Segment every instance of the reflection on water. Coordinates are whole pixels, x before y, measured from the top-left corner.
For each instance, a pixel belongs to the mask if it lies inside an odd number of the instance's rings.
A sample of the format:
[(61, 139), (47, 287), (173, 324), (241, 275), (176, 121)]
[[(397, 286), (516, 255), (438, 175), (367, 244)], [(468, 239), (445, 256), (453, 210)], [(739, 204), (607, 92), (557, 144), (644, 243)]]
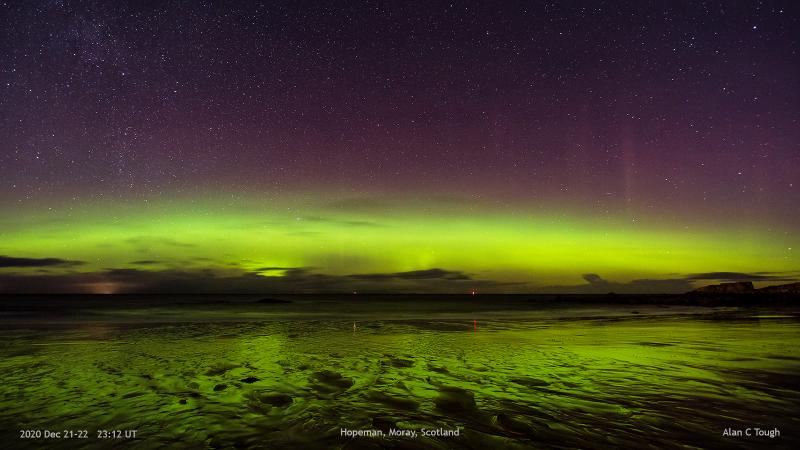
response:
[[(478, 322), (446, 315), (391, 320), (377, 311), (358, 317), (355, 331), (352, 319), (293, 315), (291, 320), (193, 321), (187, 308), (179, 321), (146, 324), (86, 322), (53, 328), (23, 327), (2, 331), (2, 429), (89, 429), (90, 439), (68, 441), (72, 447), (135, 448), (318, 448), (530, 448), (713, 447), (798, 446), (799, 438), (800, 321), (781, 314), (730, 318), (692, 315), (618, 315), (611, 319), (596, 316), (556, 320), (554, 315), (516, 318), (494, 314)], [(460, 437), (340, 438), (340, 429), (380, 429), (461, 428)], [(779, 428), (777, 438), (722, 437), (724, 429)], [(132, 441), (97, 441), (96, 429), (137, 429), (139, 439)], [(45, 441), (27, 441), (31, 448), (41, 448)], [(4, 438), (24, 446), (16, 434)]]

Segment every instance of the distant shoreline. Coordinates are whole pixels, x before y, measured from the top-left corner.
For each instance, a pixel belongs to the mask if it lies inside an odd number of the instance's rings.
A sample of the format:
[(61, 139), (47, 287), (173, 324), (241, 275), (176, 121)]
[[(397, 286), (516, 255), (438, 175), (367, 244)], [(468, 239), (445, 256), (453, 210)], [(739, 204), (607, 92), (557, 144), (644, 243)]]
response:
[(326, 302), (369, 302), (373, 303), (388, 302), (453, 302), (480, 305), (489, 305), (499, 303), (554, 305), (564, 304), (605, 305), (663, 305), (716, 307), (721, 306), (800, 306), (800, 294), (767, 292), (725, 293), (693, 291), (683, 294), (475, 294), (379, 293), (350, 294), (334, 293), (287, 293), (273, 294), (225, 293), (214, 294), (170, 293), (79, 294), (0, 294), (0, 312), (17, 303), (12, 309), (60, 304), (64, 306), (84, 302), (98, 306), (103, 305), (149, 303), (167, 305), (196, 304), (249, 304), (265, 308), (285, 306), (305, 301)]

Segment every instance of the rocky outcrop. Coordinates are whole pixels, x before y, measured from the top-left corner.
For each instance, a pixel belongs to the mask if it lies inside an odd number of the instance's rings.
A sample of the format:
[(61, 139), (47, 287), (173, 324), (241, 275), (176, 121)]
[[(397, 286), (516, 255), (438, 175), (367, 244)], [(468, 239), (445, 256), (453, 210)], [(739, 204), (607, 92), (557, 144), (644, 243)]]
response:
[(800, 294), (800, 282), (791, 283), (782, 285), (770, 286), (758, 289), (755, 289), (752, 282), (732, 282), (706, 286), (693, 290), (688, 294), (796, 294)]
[(757, 290), (758, 293), (777, 294), (800, 294), (800, 281), (795, 283), (785, 284), (784, 285), (770, 286), (763, 288)]
[(706, 286), (693, 290), (692, 293), (707, 294), (738, 294), (755, 293), (756, 291), (752, 282), (735, 282), (731, 283), (722, 283), (718, 285), (714, 285)]

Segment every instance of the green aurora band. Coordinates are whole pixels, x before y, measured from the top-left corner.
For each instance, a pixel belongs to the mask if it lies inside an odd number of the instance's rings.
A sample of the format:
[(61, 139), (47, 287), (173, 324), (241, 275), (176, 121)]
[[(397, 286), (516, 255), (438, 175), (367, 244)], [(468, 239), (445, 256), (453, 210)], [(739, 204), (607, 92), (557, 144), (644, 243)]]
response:
[[(265, 277), (285, 276), (285, 268), (309, 268), (330, 276), (403, 272), (438, 268), (465, 273), (475, 280), (492, 280), (498, 283), (486, 289), (497, 292), (533, 291), (551, 286), (581, 284), (582, 274), (595, 273), (619, 283), (640, 279), (674, 279), (697, 273), (720, 271), (793, 274), (800, 266), (797, 237), (772, 226), (745, 224), (678, 226), (668, 221), (619, 219), (498, 207), (434, 201), (400, 201), (390, 206), (354, 202), (347, 207), (334, 207), (328, 202), (292, 199), (220, 198), (203, 200), (129, 203), (97, 202), (90, 207), (28, 210), (0, 219), (0, 255), (33, 258), (58, 258), (82, 263), (53, 267), (0, 267), (0, 275), (18, 274), (43, 276), (100, 273), (113, 269), (134, 269), (147, 272), (178, 270), (206, 270), (233, 276), (244, 273)], [(107, 291), (116, 291), (115, 286), (106, 286)]]

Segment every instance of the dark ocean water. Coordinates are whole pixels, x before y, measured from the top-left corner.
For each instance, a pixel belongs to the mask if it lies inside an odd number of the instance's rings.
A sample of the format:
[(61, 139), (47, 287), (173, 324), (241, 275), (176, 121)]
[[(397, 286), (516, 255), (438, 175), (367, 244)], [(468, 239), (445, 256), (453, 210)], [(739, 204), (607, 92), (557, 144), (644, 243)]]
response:
[[(0, 361), (3, 441), (17, 448), (741, 448), (800, 446), (800, 311), (790, 308), (758, 309), (639, 305), (602, 305), (591, 302), (558, 304), (552, 298), (502, 297), (325, 297), (292, 297), (293, 303), (256, 303), (257, 297), (193, 297), (21, 298), (0, 301)], [(421, 436), (422, 430), (458, 430), (458, 436)], [(384, 433), (374, 437), (344, 437), (342, 429), (373, 434)], [(779, 436), (744, 436), (756, 430), (778, 430)], [(36, 438), (36, 431), (62, 432), (60, 438)], [(416, 431), (416, 437), (388, 435), (394, 430)], [(31, 439), (20, 439), (20, 430), (32, 430)], [(726, 431), (742, 430), (743, 436), (724, 436)], [(64, 437), (64, 430), (73, 430), (73, 437)]]

